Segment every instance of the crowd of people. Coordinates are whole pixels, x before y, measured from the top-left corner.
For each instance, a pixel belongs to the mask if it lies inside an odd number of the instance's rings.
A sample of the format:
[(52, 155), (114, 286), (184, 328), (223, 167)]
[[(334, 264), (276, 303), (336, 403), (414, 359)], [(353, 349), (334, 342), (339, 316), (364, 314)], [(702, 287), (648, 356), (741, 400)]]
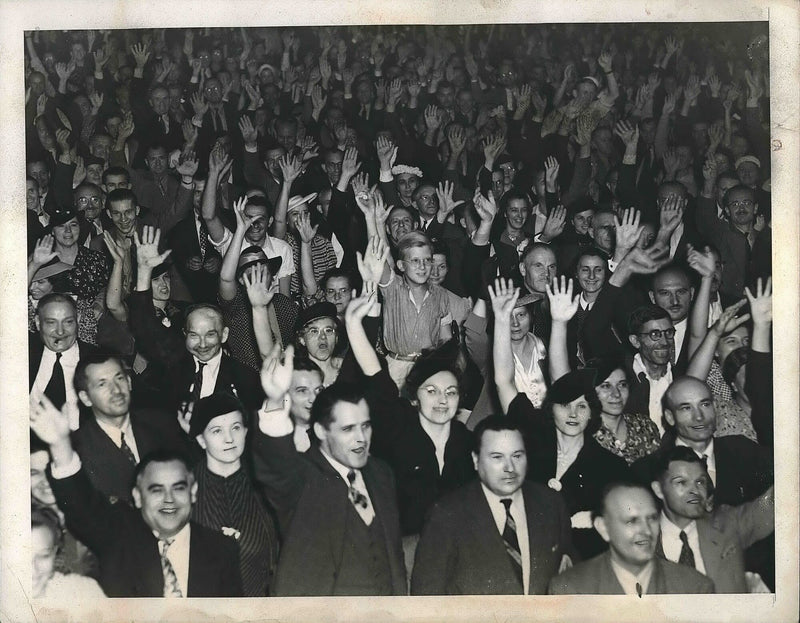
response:
[(38, 31), (25, 34), (29, 380), (33, 598), (335, 595), (748, 593), (774, 591), (774, 539), (769, 86), (765, 23), (727, 24), (612, 24), (249, 28)]

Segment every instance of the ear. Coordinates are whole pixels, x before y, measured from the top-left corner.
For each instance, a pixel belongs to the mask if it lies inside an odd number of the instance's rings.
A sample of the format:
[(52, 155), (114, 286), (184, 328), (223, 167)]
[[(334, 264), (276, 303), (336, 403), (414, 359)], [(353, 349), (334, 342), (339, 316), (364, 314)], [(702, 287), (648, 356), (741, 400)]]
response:
[(401, 272), (405, 272), (405, 262), (402, 260), (396, 260), (396, 265), (399, 271)]
[(324, 426), (318, 422), (313, 425), (314, 435), (321, 441), (327, 438), (327, 432)]
[(203, 450), (207, 450), (207, 445), (204, 439), (202, 434), (198, 434), (195, 438), (198, 444)]
[(602, 516), (599, 516), (594, 519), (593, 523), (594, 527), (606, 543), (610, 542), (610, 539), (604, 519)]
[(592, 239), (595, 239), (595, 236), (593, 228), (590, 228), (588, 231), (589, 234)]
[(38, 317), (38, 314), (34, 316), (34, 320), (37, 331), (37, 332), (41, 330), (41, 325), (39, 315)]
[(296, 337), (299, 344), (303, 345), (301, 346), (306, 346), (306, 342), (304, 336), (298, 333)]
[(473, 461), (473, 465), (476, 472), (477, 472), (478, 466), (478, 454), (473, 451), (471, 454)]
[(638, 351), (641, 345), (641, 342), (638, 336), (634, 335), (629, 335), (628, 337), (629, 341), (633, 347)]
[(192, 504), (196, 503), (198, 489), (198, 485), (197, 481), (194, 481), (191, 486), (190, 493), (190, 499)]
[[(91, 400), (88, 395), (88, 393), (84, 390), (78, 391), (78, 396), (82, 403), (87, 407), (93, 407)], [(130, 385), (130, 378), (129, 383)]]
[(268, 227), (269, 227), (273, 224), (274, 218), (275, 217), (271, 217), (269, 218)]
[(222, 333), (222, 337), (221, 342), (224, 343), (227, 341), (229, 333), (229, 329), (228, 327), (224, 327)]
[(140, 213), (140, 209), (138, 205), (137, 205), (135, 209), (135, 213), (137, 217), (138, 217)]
[(694, 287), (690, 287), (690, 301), (693, 301), (695, 297), (695, 289)]
[(519, 269), (520, 273), (523, 278), (526, 276), (526, 270), (524, 262), (520, 262), (519, 265)]
[(655, 480), (651, 482), (651, 488), (656, 496), (659, 500), (664, 501), (664, 495), (663, 490), (659, 481)]
[(132, 488), (132, 495), (135, 507), (138, 509), (142, 508), (141, 492), (139, 490), (137, 485)]
[(675, 420), (674, 413), (669, 409), (665, 408), (664, 410), (663, 408), (663, 414), (664, 418), (669, 425), (673, 427), (675, 426)]
[(654, 292), (651, 290), (647, 292), (651, 303), (656, 304), (656, 302), (654, 296)]

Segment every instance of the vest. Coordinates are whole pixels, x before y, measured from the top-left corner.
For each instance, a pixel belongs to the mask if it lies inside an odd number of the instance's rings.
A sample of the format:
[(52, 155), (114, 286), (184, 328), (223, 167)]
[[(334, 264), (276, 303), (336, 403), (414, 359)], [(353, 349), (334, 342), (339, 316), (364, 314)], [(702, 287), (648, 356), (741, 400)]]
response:
[(348, 503), (341, 561), (334, 580), (333, 595), (392, 595), (392, 581), (383, 528), (377, 513), (370, 526), (366, 525), (351, 503)]

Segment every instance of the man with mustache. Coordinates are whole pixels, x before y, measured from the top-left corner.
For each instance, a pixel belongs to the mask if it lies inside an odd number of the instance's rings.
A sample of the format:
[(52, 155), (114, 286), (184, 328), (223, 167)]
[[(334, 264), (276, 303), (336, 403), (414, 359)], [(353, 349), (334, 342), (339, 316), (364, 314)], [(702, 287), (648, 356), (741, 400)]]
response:
[(471, 454), (479, 479), (446, 496), (433, 506), (418, 544), (411, 583), (411, 595), (456, 594), (544, 594), (551, 578), (571, 564), (574, 554), (570, 533), (569, 515), (559, 495), (545, 487), (525, 480), (528, 460), (522, 433), (515, 422), (502, 415), (492, 415), (481, 421), (475, 429), (476, 450)]

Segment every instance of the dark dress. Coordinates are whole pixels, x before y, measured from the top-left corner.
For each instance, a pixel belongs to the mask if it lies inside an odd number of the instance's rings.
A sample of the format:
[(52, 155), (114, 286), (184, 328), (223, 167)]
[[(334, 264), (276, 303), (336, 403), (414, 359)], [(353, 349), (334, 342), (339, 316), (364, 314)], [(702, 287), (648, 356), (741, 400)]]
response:
[[(626, 461), (598, 445), (592, 436), (591, 425), (584, 433), (584, 443), (576, 458), (560, 479), (560, 491), (570, 516), (583, 511), (593, 511), (598, 507), (604, 486), (610, 482), (629, 478)], [(547, 418), (542, 410), (534, 408), (525, 394), (519, 393), (509, 406), (508, 417), (517, 419), (523, 431), (528, 452), (528, 479), (547, 485), (555, 478), (557, 465), (557, 442), (556, 429), (551, 418)], [(573, 528), (572, 533), (573, 542), (583, 560), (590, 558), (605, 550), (607, 546), (594, 528)]]

